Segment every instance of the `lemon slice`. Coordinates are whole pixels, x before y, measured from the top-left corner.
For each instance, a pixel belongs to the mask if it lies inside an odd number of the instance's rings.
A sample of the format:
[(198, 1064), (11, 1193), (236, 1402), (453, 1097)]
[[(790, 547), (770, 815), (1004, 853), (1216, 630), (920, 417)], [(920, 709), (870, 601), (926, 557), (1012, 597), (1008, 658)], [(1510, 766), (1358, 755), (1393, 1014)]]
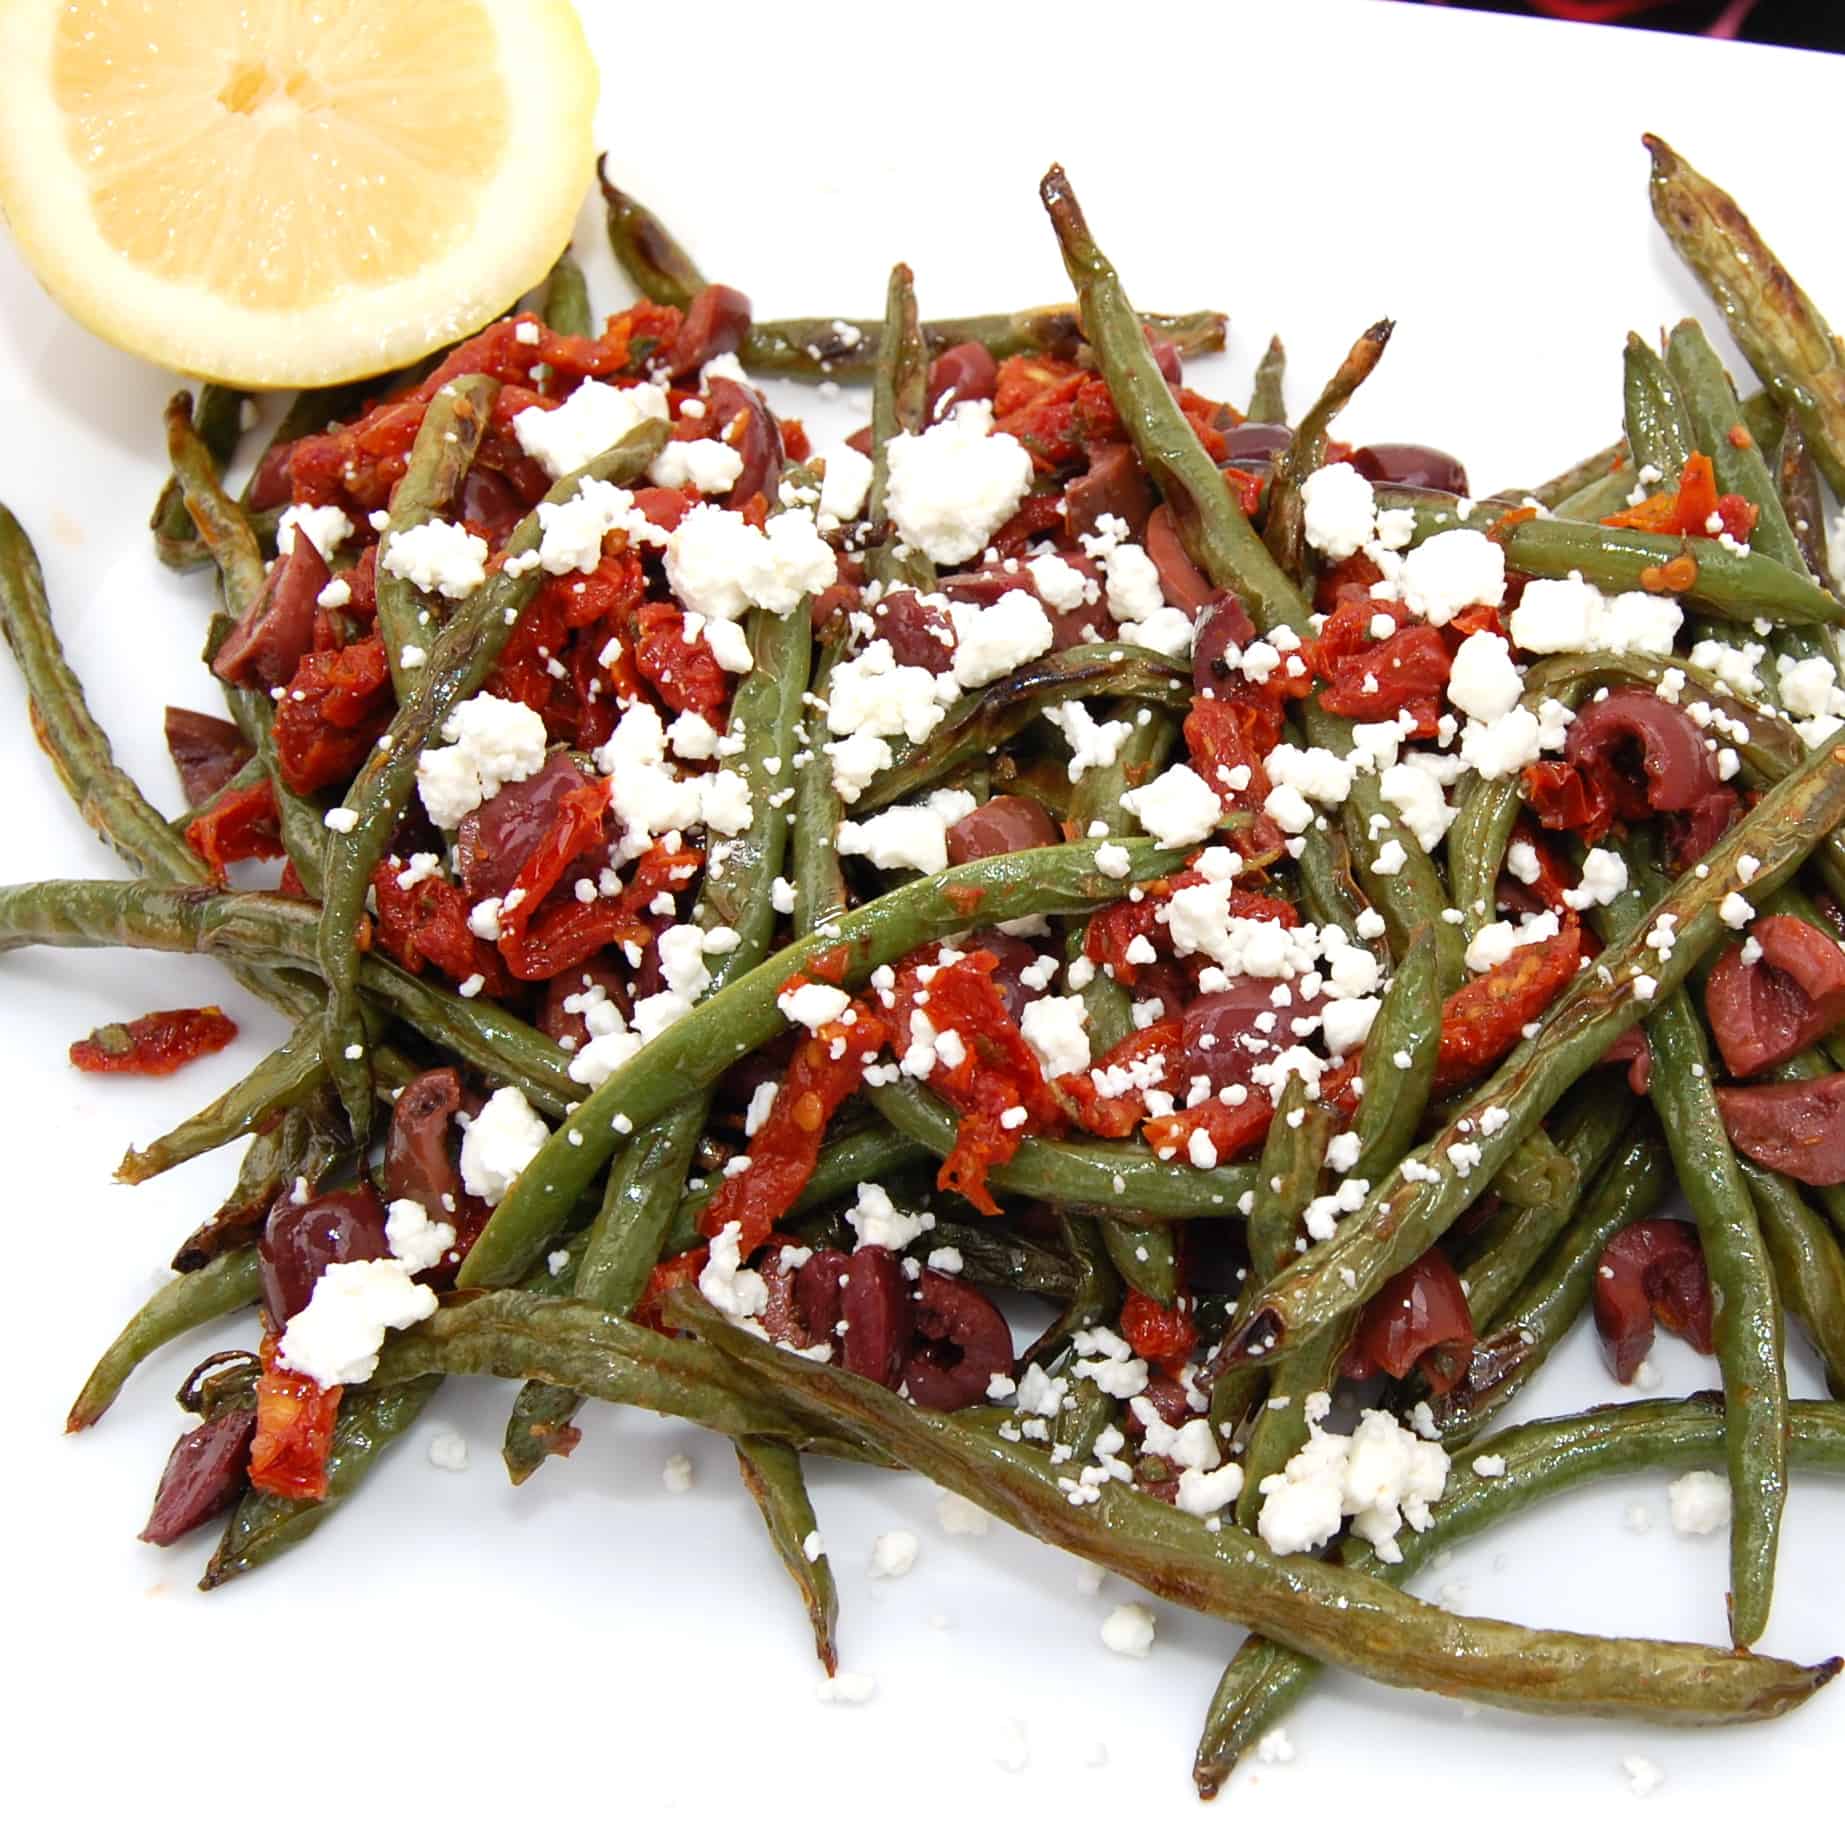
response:
[(594, 63), (570, 0), (0, 0), (0, 203), (27, 260), (60, 303), (101, 338), (182, 372), (251, 387), (332, 383), (388, 371), (482, 325), (538, 281), (565, 244), (593, 172)]

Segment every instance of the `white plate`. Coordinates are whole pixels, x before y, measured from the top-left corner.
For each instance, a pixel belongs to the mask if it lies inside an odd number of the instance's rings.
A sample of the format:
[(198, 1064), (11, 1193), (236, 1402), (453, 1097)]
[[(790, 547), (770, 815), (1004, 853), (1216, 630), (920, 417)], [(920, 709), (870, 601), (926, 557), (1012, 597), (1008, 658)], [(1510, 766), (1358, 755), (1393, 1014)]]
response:
[[(1356, 1822), (1363, 1830), (1484, 1824), (1510, 1793), (1698, 1834), (1718, 1816), (1818, 1792), (1845, 1731), (1839, 1690), (1782, 1724), (1710, 1736), (1480, 1714), (1339, 1679), (1290, 1721), (1294, 1764), (1243, 1769), (1209, 1819), (1197, 1815), (1187, 1776), (1196, 1727), (1235, 1632), (1171, 1609), (1144, 1663), (1104, 1652), (1097, 1631), (1121, 1584), (1083, 1598), (1072, 1561), (1016, 1534), (945, 1535), (926, 1484), (816, 1466), (812, 1484), (841, 1584), (843, 1661), (879, 1681), (865, 1708), (822, 1708), (805, 1626), (720, 1441), (635, 1414), (589, 1413), (581, 1449), (514, 1494), (495, 1460), (509, 1386), (454, 1382), (356, 1501), (300, 1555), (207, 1599), (191, 1593), (204, 1541), (162, 1554), (132, 1541), (180, 1416), (166, 1393), (213, 1336), (161, 1356), (94, 1433), (67, 1440), (61, 1416), (92, 1358), (232, 1179), (227, 1156), (129, 1192), (107, 1178), (117, 1154), (200, 1104), (277, 1038), (271, 1023), (215, 968), (128, 955), (30, 953), (0, 963), (11, 1282), (1, 1348), (9, 1433), (13, 1789), (55, 1799), (63, 1833), (198, 1838), (229, 1824), (271, 1837), (386, 1838), (424, 1817), (455, 1838), (565, 1826), (611, 1836), (638, 1815), (781, 1832), (939, 1837), (1074, 1818), (1087, 1830)], [(1545, 476), (1617, 433), (1621, 336), (1703, 308), (1649, 218), (1640, 132), (1655, 128), (1733, 189), (1814, 296), (1845, 320), (1845, 254), (1835, 230), (1838, 61), (1805, 54), (1378, 5), (1002, 8), (702, 9), (684, 32), (642, 9), (588, 7), (605, 68), (602, 128), (620, 176), (765, 313), (876, 311), (891, 260), (913, 263), (925, 312), (974, 312), (1067, 294), (1034, 185), (1059, 158), (1143, 306), (1231, 310), (1232, 350), (1196, 381), (1238, 401), (1271, 330), (1287, 336), (1296, 408), (1366, 323), (1394, 314), (1399, 332), (1344, 433), (1434, 441), (1465, 456), (1481, 489)], [(0, 242), (0, 491), (38, 541), (63, 635), (125, 762), (158, 801), (180, 804), (159, 737), (164, 702), (215, 703), (198, 652), (206, 589), (158, 570), (143, 525), (163, 471), (158, 413), (174, 381), (100, 346), (53, 310)], [(1658, 1475), (1587, 1493), (1470, 1546), (1426, 1584), (1461, 1583), (1466, 1610), (1597, 1630), (1723, 1640), (1724, 1543), (1673, 1536)], [(1845, 1488), (1802, 1480), (1794, 1488), (1770, 1645), (1810, 1660), (1845, 1642)], [(3, 667), (6, 879), (121, 873), (77, 819), (31, 741), (16, 680)], [(246, 1026), (236, 1048), (163, 1083), (81, 1077), (62, 1049), (99, 1022), (214, 999)], [(1568, 1411), (1611, 1394), (1590, 1339), (1579, 1335), (1525, 1400), (1530, 1413)], [(904, 1581), (866, 1581), (871, 1538), (899, 1525), (921, 1535), (921, 1560)], [(1670, 1392), (1714, 1384), (1715, 1367), (1668, 1338), (1658, 1354)], [(1630, 1808), (1619, 1758), (1635, 1751), (1668, 1777), (1646, 1809)], [(842, 429), (864, 412), (788, 386), (777, 406)], [(622, 299), (588, 205), (579, 232), (605, 309)], [(474, 1464), (454, 1476), (424, 1458), (438, 1428), (466, 1433)], [(694, 1458), (694, 1490), (670, 1497), (660, 1471), (675, 1451)], [(994, 1765), (1020, 1723), (1030, 1766)], [(1650, 1536), (1623, 1529), (1630, 1503), (1652, 1509)], [(1796, 1390), (1820, 1383), (1799, 1346)]]

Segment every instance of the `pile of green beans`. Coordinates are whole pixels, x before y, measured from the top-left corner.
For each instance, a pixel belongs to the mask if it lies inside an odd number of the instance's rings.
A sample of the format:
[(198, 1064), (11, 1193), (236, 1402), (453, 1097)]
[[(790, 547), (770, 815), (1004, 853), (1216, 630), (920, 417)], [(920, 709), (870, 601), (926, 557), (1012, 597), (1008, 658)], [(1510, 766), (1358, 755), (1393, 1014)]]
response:
[[(286, 1190), (373, 1168), (378, 1108), (427, 1067), (455, 1063), (481, 1088), (516, 1087), (555, 1129), (491, 1211), (434, 1316), (386, 1340), (374, 1377), (343, 1394), (321, 1500), (241, 1494), (200, 1584), (213, 1589), (304, 1542), (358, 1489), (451, 1373), (516, 1383), (502, 1454), (515, 1483), (577, 1445), (573, 1416), (592, 1398), (686, 1419), (726, 1436), (829, 1675), (838, 1667), (839, 1586), (819, 1544), (805, 1456), (916, 1471), (1015, 1526), (1176, 1602), (1249, 1628), (1207, 1711), (1193, 1778), (1206, 1798), (1330, 1663), (1378, 1681), (1528, 1712), (1723, 1724), (1794, 1710), (1839, 1671), (1751, 1652), (1768, 1624), (1790, 1471), (1845, 1472), (1845, 1409), (1789, 1392), (1786, 1310), (1845, 1389), (1845, 1187), (1805, 1185), (1734, 1150), (1718, 1103), (1722, 1069), (1701, 1006), (1732, 896), (1838, 935), (1822, 900), (1845, 897), (1845, 743), (1808, 743), (1779, 705), (1789, 662), (1843, 663), (1818, 482), (1845, 492), (1845, 364), (1836, 338), (1728, 197), (1651, 136), (1653, 207), (1764, 386), (1742, 396), (1695, 321), (1624, 348), (1620, 437), (1538, 487), (1466, 502), (1418, 488), (1376, 490), (1422, 541), (1459, 527), (1492, 534), (1510, 571), (1626, 592), (1691, 559), (1681, 654), (1562, 654), (1525, 672), (1525, 709), (1641, 687), (1701, 701), (1733, 732), (1750, 807), (1675, 883), (1650, 826), (1615, 828), (1627, 888), (1589, 917), (1604, 945), (1501, 1061), (1460, 1092), (1440, 1075), (1448, 1001), (1470, 980), (1469, 937), (1495, 917), (1524, 784), (1469, 774), (1443, 842), (1425, 847), (1370, 772), (1261, 880), (1319, 927), (1366, 938), (1389, 973), (1345, 1105), (1296, 1072), (1243, 1161), (1209, 1168), (1082, 1132), (1031, 1132), (988, 1177), (1017, 1219), (975, 1218), (934, 1173), (962, 1133), (956, 1110), (926, 1083), (888, 1068), (843, 1105), (778, 1233), (809, 1253), (851, 1246), (844, 1206), (874, 1183), (924, 1217), (911, 1259), (1048, 1302), (1052, 1324), (1021, 1358), (1063, 1381), (1050, 1443), (1024, 1439), (1004, 1407), (928, 1413), (891, 1390), (769, 1342), (686, 1287), (659, 1297), (661, 1263), (703, 1248), (707, 1205), (748, 1142), (723, 1079), (788, 1029), (777, 997), (801, 976), (857, 991), (904, 955), (999, 924), (1037, 930), (1074, 962), (1090, 915), (1183, 872), (1194, 852), (1148, 838), (1126, 798), (1174, 761), (1195, 689), (1182, 663), (1117, 641), (1066, 645), (961, 698), (846, 804), (823, 746), (826, 699), (856, 637), (827, 599), (743, 616), (753, 665), (735, 684), (728, 723), (752, 816), (692, 890), (691, 919), (735, 932), (697, 1003), (591, 1091), (520, 1000), (499, 1006), (406, 971), (370, 943), (366, 893), (411, 806), (419, 754), (487, 680), (542, 578), (499, 572), (453, 607), (386, 573), (376, 593), (396, 712), (344, 795), (344, 831), (280, 778), (269, 697), (227, 686), (227, 707), (252, 755), (237, 785), (274, 787), (283, 851), (307, 901), (213, 886), (205, 863), (121, 767), (61, 649), (31, 542), (0, 507), (0, 629), (25, 682), (34, 730), (80, 813), (132, 875), (0, 888), (0, 951), (120, 945), (214, 957), (287, 1020), (291, 1036), (211, 1104), (123, 1158), (118, 1177), (141, 1184), (215, 1149), (247, 1141), (236, 1188), (97, 1362), (68, 1415), (89, 1428), (162, 1348), (262, 1301), (261, 1220)], [(1262, 632), (1313, 633), (1316, 571), (1303, 488), (1327, 458), (1333, 424), (1387, 353), (1391, 322), (1367, 328), (1297, 423), (1250, 518), (1162, 370), (1153, 339), (1189, 356), (1223, 347), (1223, 315), (1140, 313), (1056, 166), (1040, 189), (1075, 301), (1021, 312), (924, 321), (908, 266), (891, 271), (883, 317), (752, 321), (737, 338), (752, 373), (872, 383), (866, 511), (849, 541), (870, 580), (928, 595), (937, 571), (893, 519), (896, 446), (927, 428), (932, 361), (966, 342), (1093, 367), (1192, 564)], [(1729, 1649), (1541, 1630), (1440, 1612), (1399, 1587), (1437, 1551), (1570, 1487), (1637, 1469), (1721, 1465), (1731, 1486)], [(1475, 1337), (1454, 1379), (1385, 1379), (1375, 1394), (1449, 1448), (1456, 1466), (1430, 1521), (1388, 1562), (1354, 1536), (1321, 1555), (1277, 1555), (1258, 1532), (1265, 1487), (1312, 1435), (1310, 1403), (1341, 1392), (1356, 1331), (1388, 1283), (1433, 1250), (1453, 1261)], [(1502, 1416), (1587, 1312), (1608, 1240), (1661, 1205), (1683, 1191), (1710, 1280), (1722, 1394), (1508, 1426)], [(1062, 771), (1045, 713), (1075, 698), (1129, 722), (1113, 756), (1047, 800), (1065, 840), (876, 883), (841, 863), (840, 823), (948, 788), (984, 796)], [(207, 657), (262, 592), (276, 525), (226, 488), (247, 409), (243, 393), (211, 384), (167, 407), (168, 479), (150, 520), (158, 556), (179, 571), (210, 566)], [(1072, 1361), (1132, 1307), (1196, 1328), (1191, 1362), (1170, 1371), (1244, 1469), (1240, 1493), (1206, 1520), (1147, 1490), (1171, 1478), (1145, 1447), (1139, 1473), (1073, 1493), (1071, 1476), (1147, 1429)], [(493, 416), (499, 381), (470, 372), (433, 394), (380, 527), (383, 540), (454, 512)], [(1670, 494), (1697, 453), (1758, 513), (1749, 547), (1601, 524), (1648, 488)], [(708, 285), (681, 242), (603, 170), (610, 245), (639, 294), (685, 311)], [(1123, 969), (1095, 968), (1080, 988), (1097, 1060), (1146, 1020)], [(549, 491), (640, 480), (670, 434), (651, 420)], [(274, 439), (285, 446), (409, 380), (301, 393)], [(566, 251), (537, 298), (554, 331), (587, 337), (596, 324), (582, 270)], [(1288, 709), (1286, 739), (1347, 757), (1353, 726), (1311, 694)], [(1697, 639), (1739, 648), (1767, 637), (1750, 697), (1687, 657)], [(1285, 422), (1285, 352), (1277, 337), (1258, 363), (1248, 416)], [(1772, 1072), (1800, 1081), (1845, 1070), (1845, 1034), (1834, 1033)], [(1652, 1059), (1644, 1096), (1598, 1063), (1637, 1027)], [(784, 505), (813, 500), (824, 476), (788, 466), (765, 489)], [(1329, 1234), (1313, 1209), (1343, 1179), (1364, 1189)], [(536, 509), (504, 541), (509, 556), (539, 543)], [(1254, 816), (1231, 814), (1219, 838), (1246, 846)]]

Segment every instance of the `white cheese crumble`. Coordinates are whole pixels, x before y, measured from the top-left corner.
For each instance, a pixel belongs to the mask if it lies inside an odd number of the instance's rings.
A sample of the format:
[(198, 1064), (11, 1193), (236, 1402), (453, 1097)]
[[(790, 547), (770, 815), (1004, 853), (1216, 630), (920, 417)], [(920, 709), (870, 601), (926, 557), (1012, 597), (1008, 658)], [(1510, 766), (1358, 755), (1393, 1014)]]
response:
[(1021, 1011), (1021, 1029), (1048, 1080), (1089, 1068), (1090, 1048), (1086, 1028), (1087, 1006), (1079, 994), (1067, 997), (1049, 996), (1028, 1001)]
[(387, 574), (410, 582), (423, 591), (455, 600), (471, 593), (485, 581), (488, 547), (485, 540), (467, 531), (461, 524), (431, 518), (404, 531), (390, 533), (380, 553), (380, 566)]
[(1148, 1657), (1155, 1639), (1156, 1619), (1154, 1610), (1143, 1604), (1130, 1602), (1119, 1605), (1106, 1616), (1100, 1628), (1100, 1636), (1105, 1647), (1116, 1654), (1137, 1659)]
[(1016, 511), (1035, 478), (1031, 456), (1012, 435), (993, 432), (993, 406), (984, 400), (956, 404), (949, 417), (919, 434), (901, 432), (889, 443), (887, 504), (900, 538), (939, 565), (961, 564), (984, 548), (1002, 523)]
[(546, 738), (543, 718), (524, 704), (481, 693), (457, 706), (443, 724), (442, 734), (448, 746), (422, 751), (416, 771), (419, 792), (431, 821), (442, 831), (452, 831), (469, 812), (498, 793), (504, 785), (526, 779), (544, 765)]
[(1137, 817), (1162, 848), (1176, 848), (1195, 844), (1209, 837), (1223, 820), (1223, 803), (1205, 780), (1186, 764), (1175, 764), (1149, 783), (1122, 796), (1122, 807)]
[(666, 391), (651, 382), (617, 387), (587, 378), (554, 411), (531, 406), (513, 417), (514, 434), (524, 452), (538, 462), (554, 480), (576, 471), (617, 443), (641, 423), (651, 420), (671, 420)]
[(907, 1575), (915, 1563), (919, 1550), (919, 1541), (913, 1533), (904, 1529), (897, 1529), (877, 1535), (874, 1540), (867, 1574), (873, 1578), (895, 1579)]
[(432, 1315), (438, 1306), (435, 1294), (428, 1287), (413, 1281), (405, 1265), (394, 1258), (332, 1264), (319, 1275), (309, 1302), (287, 1323), (277, 1354), (282, 1365), (309, 1377), (323, 1388), (366, 1383), (373, 1375), (386, 1331), (404, 1329)]
[(496, 1090), (464, 1129), (459, 1163), (463, 1184), (468, 1193), (496, 1206), (503, 1199), (516, 1179), (547, 1142), (549, 1129), (520, 1090), (509, 1085)]
[(706, 504), (692, 508), (674, 530), (666, 546), (666, 573), (674, 593), (687, 609), (712, 620), (733, 620), (754, 606), (782, 615), (790, 614), (804, 596), (831, 587), (837, 576), (836, 554), (819, 534), (811, 510), (799, 507), (771, 516), (760, 530), (727, 508)]
[(1712, 1471), (1692, 1470), (1672, 1481), (1668, 1489), (1670, 1519), (1674, 1531), (1682, 1535), (1701, 1536), (1713, 1534), (1729, 1524), (1731, 1516), (1731, 1488), (1724, 1477)]

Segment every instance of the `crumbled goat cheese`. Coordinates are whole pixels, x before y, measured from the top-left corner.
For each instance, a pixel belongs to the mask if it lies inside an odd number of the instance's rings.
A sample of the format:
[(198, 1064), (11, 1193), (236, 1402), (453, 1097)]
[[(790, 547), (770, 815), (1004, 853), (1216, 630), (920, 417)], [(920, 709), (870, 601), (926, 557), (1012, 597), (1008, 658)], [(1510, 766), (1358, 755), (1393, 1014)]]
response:
[(825, 467), (819, 509), (822, 515), (846, 523), (858, 518), (864, 506), (872, 476), (872, 463), (868, 457), (842, 443), (825, 449), (819, 458)]
[(1372, 539), (1376, 524), (1376, 500), (1373, 485), (1349, 463), (1341, 462), (1312, 471), (1301, 485), (1301, 502), (1306, 542), (1332, 562), (1347, 559)]
[(956, 640), (951, 668), (955, 681), (968, 690), (986, 685), (1047, 652), (1055, 641), (1052, 625), (1037, 597), (1024, 589), (1007, 590), (990, 608), (968, 603), (950, 603), (949, 614)]
[(649, 479), (658, 486), (673, 489), (693, 488), (701, 494), (727, 493), (736, 483), (742, 471), (743, 456), (724, 441), (700, 438), (690, 441), (668, 441), (649, 468)]
[(903, 1250), (932, 1224), (933, 1219), (924, 1214), (912, 1215), (898, 1210), (883, 1186), (862, 1181), (858, 1186), (856, 1204), (845, 1211), (844, 1218), (856, 1234), (855, 1249), (877, 1247), (895, 1252)]
[(485, 581), (488, 543), (456, 523), (432, 519), (389, 536), (380, 552), (379, 565), (387, 574), (411, 582), (421, 590), (455, 600), (469, 594)]
[(851, 1005), (851, 995), (841, 989), (822, 983), (810, 981), (777, 995), (777, 1007), (791, 1022), (815, 1031), (839, 1018)]
[(1731, 1517), (1731, 1490), (1727, 1480), (1715, 1472), (1695, 1469), (1670, 1482), (1668, 1490), (1670, 1518), (1674, 1531), (1684, 1535), (1700, 1536), (1713, 1534), (1728, 1524)]
[(544, 765), (546, 738), (543, 717), (523, 704), (482, 693), (454, 707), (441, 729), (447, 746), (421, 752), (416, 773), (419, 792), (432, 823), (445, 832), (454, 830), (467, 813), (500, 792), (502, 786), (528, 778)]
[(914, 1564), (919, 1551), (918, 1538), (908, 1530), (898, 1529), (880, 1534), (874, 1540), (867, 1574), (873, 1578), (895, 1579), (907, 1575)]
[(1505, 596), (1504, 551), (1483, 533), (1460, 529), (1438, 533), (1406, 554), (1398, 593), (1411, 613), (1423, 616), (1432, 626), (1446, 626), (1463, 608), (1477, 604), (1499, 607)]
[(974, 796), (958, 790), (936, 790), (923, 803), (888, 807), (864, 821), (843, 821), (835, 839), (841, 854), (866, 857), (880, 870), (911, 869), (928, 874), (942, 872), (948, 864), (947, 830), (976, 808)]
[(499, 1204), (519, 1175), (545, 1145), (550, 1131), (521, 1091), (509, 1085), (496, 1090), (464, 1129), (459, 1166), (465, 1191), (489, 1204)]
[(1122, 796), (1122, 808), (1135, 815), (1163, 848), (1178, 848), (1206, 840), (1222, 821), (1224, 808), (1218, 796), (1192, 768), (1177, 763), (1141, 788)]
[(554, 411), (531, 406), (513, 417), (514, 434), (523, 451), (537, 461), (554, 480), (576, 471), (623, 439), (640, 424), (650, 420), (671, 421), (666, 391), (651, 382), (618, 387), (587, 378)]
[(309, 1377), (323, 1388), (363, 1384), (373, 1376), (385, 1333), (418, 1323), (435, 1312), (438, 1304), (432, 1289), (413, 1281), (405, 1265), (394, 1258), (330, 1264), (317, 1278), (310, 1301), (288, 1321), (277, 1352), (283, 1366)]
[(1031, 455), (1011, 434), (994, 433), (992, 404), (979, 400), (957, 404), (947, 418), (919, 434), (900, 432), (888, 446), (888, 507), (900, 538), (939, 565), (961, 564), (984, 548), (1002, 523), (1015, 512), (1034, 480)]
[(1141, 1603), (1122, 1603), (1105, 1617), (1100, 1630), (1102, 1642), (1110, 1651), (1127, 1657), (1144, 1658), (1150, 1653), (1155, 1637), (1156, 1616), (1151, 1608)]
[(687, 609), (712, 620), (734, 620), (752, 606), (784, 615), (792, 612), (803, 596), (831, 587), (837, 576), (837, 556), (818, 532), (811, 509), (796, 508), (771, 516), (760, 530), (728, 508), (703, 503), (688, 512), (670, 536), (666, 549), (666, 576), (676, 596)]
[(1088, 1069), (1091, 1051), (1086, 1030), (1087, 1012), (1085, 1002), (1078, 994), (1070, 997), (1049, 996), (1028, 1001), (1022, 1009), (1020, 1022), (1023, 1035), (1037, 1057), (1047, 1080)]

